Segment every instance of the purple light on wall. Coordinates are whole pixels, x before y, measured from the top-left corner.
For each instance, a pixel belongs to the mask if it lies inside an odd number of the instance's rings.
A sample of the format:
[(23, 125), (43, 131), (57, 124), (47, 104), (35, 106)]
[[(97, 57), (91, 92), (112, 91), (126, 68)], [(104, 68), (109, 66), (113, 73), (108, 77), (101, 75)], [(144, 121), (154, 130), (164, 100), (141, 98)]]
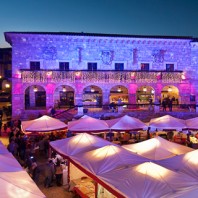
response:
[(133, 94), (137, 94), (136, 93), (138, 87), (137, 84), (130, 84), (129, 87), (129, 93)]
[(55, 86), (54, 84), (47, 84), (46, 89), (46, 93), (51, 94), (53, 94)]
[(14, 85), (13, 94), (22, 94), (23, 93), (22, 88), (22, 84), (21, 83), (17, 83)]

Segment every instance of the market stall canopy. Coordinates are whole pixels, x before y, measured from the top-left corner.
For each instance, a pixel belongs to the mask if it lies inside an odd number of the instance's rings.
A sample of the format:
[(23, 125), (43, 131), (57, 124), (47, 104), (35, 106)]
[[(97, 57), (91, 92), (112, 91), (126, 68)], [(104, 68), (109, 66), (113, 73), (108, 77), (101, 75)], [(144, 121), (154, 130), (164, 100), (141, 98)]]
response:
[(0, 154), (8, 154), (9, 153), (8, 149), (4, 146), (2, 142), (0, 140)]
[(158, 130), (173, 130), (182, 131), (182, 129), (187, 129), (185, 120), (180, 119), (173, 117), (169, 115), (166, 115), (161, 117), (151, 119), (149, 123), (149, 127), (151, 127), (151, 131), (153, 131), (157, 129)]
[(177, 156), (167, 159), (161, 160), (157, 162), (156, 163), (169, 169), (175, 171), (182, 172), (191, 176), (197, 179), (198, 181), (198, 150), (194, 150), (194, 151), (189, 152), (185, 154)]
[(84, 116), (78, 120), (74, 121), (68, 122), (68, 130), (72, 131), (73, 132), (89, 132), (108, 131), (109, 129), (109, 127), (107, 123), (103, 120), (101, 120), (87, 116)]
[(198, 117), (194, 117), (196, 118), (187, 119), (186, 121), (186, 125), (189, 130), (198, 130)]
[(0, 193), (1, 197), (11, 198), (16, 197), (23, 197), (40, 198), (44, 198), (46, 197), (40, 190), (34, 182), (30, 177), (26, 171), (22, 170), (21, 171), (13, 172), (0, 172), (0, 186), (1, 184)]
[(174, 156), (183, 154), (195, 150), (186, 146), (171, 142), (162, 138), (159, 136), (156, 137), (142, 142), (141, 142), (133, 144), (125, 145), (122, 147), (130, 151), (140, 155), (147, 158), (154, 160), (159, 160), (169, 158)]
[(79, 154), (72, 156), (72, 160), (73, 159), (79, 164), (83, 164), (83, 167), (90, 171), (94, 174), (97, 175), (102, 173), (107, 172), (116, 168), (118, 168), (122, 166), (128, 166), (126, 165), (134, 166), (142, 163), (147, 161), (149, 160), (145, 158), (132, 153), (121, 147), (117, 145), (108, 145), (94, 150)]
[(141, 129), (145, 130), (149, 127), (145, 123), (138, 119), (127, 115), (122, 116), (124, 117), (112, 119), (110, 120), (106, 120), (106, 123), (110, 126), (108, 127), (112, 130), (119, 131), (126, 131), (137, 130), (141, 130)]
[(181, 173), (177, 173), (151, 162), (146, 162), (139, 165), (132, 167), (127, 167), (129, 168), (124, 167), (119, 169), (115, 169), (106, 173), (100, 174), (98, 177), (120, 192), (122, 192), (125, 196), (129, 198), (134, 197), (142, 197), (146, 198), (155, 197), (162, 197), (166, 198), (175, 197), (180, 197), (184, 198), (193, 197), (197, 197), (198, 189), (198, 181), (195, 179), (187, 175)]
[(59, 120), (46, 115), (45, 115), (41, 117), (40, 118), (28, 121), (22, 121), (22, 128), (24, 132), (46, 132), (55, 130), (59, 130), (64, 129), (68, 126), (65, 123)]
[(59, 153), (65, 156), (71, 156), (76, 154), (85, 152), (111, 144), (113, 144), (112, 143), (101, 138), (96, 136), (85, 133), (81, 133), (77, 135), (72, 137), (54, 141), (50, 142), (51, 147)]
[(0, 152), (0, 186), (1, 184), (0, 191), (0, 197), (12, 198), (15, 197), (23, 197), (40, 198), (44, 198), (46, 197), (40, 190), (35, 183), (31, 178), (27, 172), (23, 170), (21, 166), (11, 153), (7, 150), (5, 146), (0, 142), (0, 151), (4, 152)]

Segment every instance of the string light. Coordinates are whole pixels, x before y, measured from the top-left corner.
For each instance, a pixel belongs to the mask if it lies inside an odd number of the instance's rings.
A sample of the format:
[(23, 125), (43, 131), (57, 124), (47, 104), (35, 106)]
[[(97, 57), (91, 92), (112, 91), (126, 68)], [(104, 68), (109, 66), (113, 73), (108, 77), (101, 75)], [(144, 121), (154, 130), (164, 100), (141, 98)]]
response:
[[(129, 83), (133, 82), (138, 83), (155, 83), (158, 81), (159, 73), (161, 73), (161, 79), (160, 79), (162, 83), (178, 83), (182, 81), (182, 73), (180, 72), (158, 72), (160, 71), (152, 72), (147, 72), (141, 71), (143, 72), (117, 71), (91, 71), (93, 72), (87, 71), (34, 71), (21, 71), (22, 78), (22, 82), (25, 83), (41, 83), (50, 82), (54, 83), (63, 82), (75, 83), (76, 81), (80, 79), (82, 83), (94, 82), (97, 83)], [(49, 72), (50, 74), (50, 79), (49, 76)]]

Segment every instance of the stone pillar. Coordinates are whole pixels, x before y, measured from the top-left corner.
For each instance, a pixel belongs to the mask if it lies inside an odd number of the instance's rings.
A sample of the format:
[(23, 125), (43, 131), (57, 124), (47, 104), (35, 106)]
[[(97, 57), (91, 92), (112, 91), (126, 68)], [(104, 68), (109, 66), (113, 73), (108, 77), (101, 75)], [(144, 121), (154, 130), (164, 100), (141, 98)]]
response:
[(54, 105), (53, 94), (49, 93), (46, 92), (46, 109), (49, 109), (50, 107), (54, 107)]
[(136, 100), (136, 94), (134, 93), (132, 93), (128, 95), (129, 101), (128, 103), (132, 105), (128, 106), (129, 109), (134, 108), (135, 108)]
[(104, 107), (103, 108), (107, 109), (110, 102), (109, 99), (110, 94), (109, 91), (105, 90), (103, 93), (103, 103)]

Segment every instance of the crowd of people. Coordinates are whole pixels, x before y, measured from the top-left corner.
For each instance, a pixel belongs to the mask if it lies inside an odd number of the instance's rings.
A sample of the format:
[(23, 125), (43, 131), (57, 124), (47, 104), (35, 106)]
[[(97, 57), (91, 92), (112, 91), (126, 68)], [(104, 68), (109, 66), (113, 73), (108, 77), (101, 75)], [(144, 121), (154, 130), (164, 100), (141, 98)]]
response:
[[(54, 180), (57, 186), (62, 186), (62, 176), (64, 167), (66, 164), (64, 160), (60, 156), (55, 153), (53, 154), (51, 159), (48, 159), (49, 155), (49, 142), (65, 137), (65, 132), (56, 133), (56, 132), (47, 133), (31, 135), (31, 134), (27, 135), (22, 131), (21, 126), (21, 120), (11, 120), (3, 124), (2, 119), (0, 119), (0, 135), (6, 135), (8, 138), (8, 144), (7, 148), (10, 153), (14, 156), (24, 169), (25, 169), (35, 182), (36, 184), (40, 183), (40, 175), (44, 177), (43, 185), (47, 188), (51, 186)], [(41, 159), (47, 162), (41, 165), (38, 161)]]

